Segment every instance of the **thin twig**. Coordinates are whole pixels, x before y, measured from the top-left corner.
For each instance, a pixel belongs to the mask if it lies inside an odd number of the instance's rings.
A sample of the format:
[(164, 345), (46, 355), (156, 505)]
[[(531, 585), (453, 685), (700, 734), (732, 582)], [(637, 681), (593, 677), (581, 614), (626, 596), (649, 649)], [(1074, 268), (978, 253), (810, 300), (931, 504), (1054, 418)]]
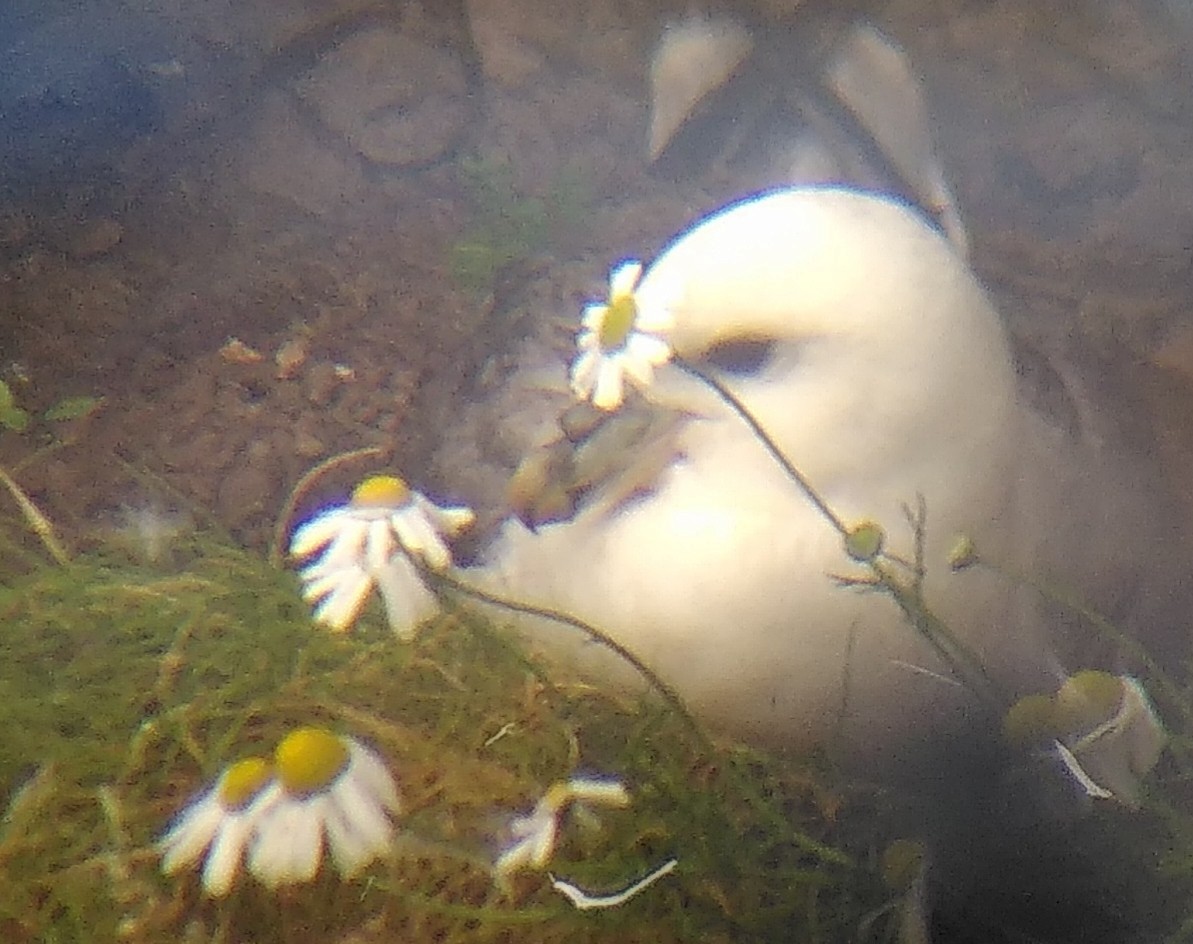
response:
[(787, 458), (753, 414), (719, 379), (696, 366), (680, 358), (676, 358), (675, 362), (681, 369), (704, 382), (717, 393), (728, 406), (743, 420), (785, 472), (799, 487), (825, 518), (844, 538), (850, 531), (843, 521), (826, 502), (800, 470)]
[(268, 557), (269, 563), (275, 567), (281, 567), (283, 563), (283, 547), (291, 520), (298, 504), (318, 479), (334, 469), (360, 459), (380, 457), (385, 451), (378, 447), (365, 447), (335, 455), (319, 463), (304, 474), (291, 490), (275, 524)]
[(592, 641), (607, 648), (636, 670), (649, 685), (656, 690), (681, 718), (705, 749), (712, 750), (711, 742), (686, 706), (678, 692), (633, 653), (610, 636), (594, 626), (566, 612), (507, 599), (461, 582), (452, 576), (428, 570), (415, 562), (425, 577), (434, 583), (476, 600), (516, 613), (550, 620), (577, 629)]
[(57, 538), (50, 522), (29, 497), (26, 493), (4, 469), (0, 466), (0, 483), (4, 484), (20, 508), (29, 526), (40, 539), (54, 560), (61, 566), (67, 566), (71, 563), (69, 556)]

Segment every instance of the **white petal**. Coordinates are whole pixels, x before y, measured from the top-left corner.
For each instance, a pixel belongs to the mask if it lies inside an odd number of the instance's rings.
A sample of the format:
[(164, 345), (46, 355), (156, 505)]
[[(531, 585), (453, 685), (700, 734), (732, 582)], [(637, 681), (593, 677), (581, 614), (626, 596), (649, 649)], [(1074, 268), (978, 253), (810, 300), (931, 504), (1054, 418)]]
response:
[(214, 788), (180, 813), (175, 822), (159, 842), (159, 848), (163, 854), (161, 869), (167, 876), (198, 861), (216, 836), (226, 813), (218, 798), (218, 791)]
[(558, 822), (555, 810), (537, 806), (532, 815), (516, 817), (510, 824), (510, 832), (519, 839), (498, 858), (495, 867), (499, 874), (527, 868), (541, 869), (548, 863), (554, 851), (557, 837)]
[(357, 563), (363, 555), (370, 522), (353, 516), (343, 518), (339, 532), (321, 558), (313, 566), (321, 566), (333, 569)]
[(388, 811), (395, 814), (400, 813), (401, 805), (394, 779), (383, 759), (368, 747), (350, 737), (345, 737), (345, 742), (350, 752), (353, 777), (359, 782), (365, 785), (372, 796)]
[(651, 385), (654, 375), (654, 369), (649, 361), (636, 358), (627, 354), (621, 359), (621, 366), (624, 374), (628, 375), (640, 388), (645, 388)]
[(316, 607), (313, 615), (316, 622), (322, 623), (335, 631), (341, 632), (347, 630), (356, 620), (368, 597), (373, 585), (372, 579), (362, 571), (353, 571)]
[(382, 568), (386, 565), (396, 549), (396, 543), (390, 520), (378, 519), (370, 523), (366, 542), (364, 559), (366, 568), (371, 572)]
[(400, 639), (407, 641), (413, 638), (415, 629), (422, 623), (436, 615), (440, 609), (438, 599), (424, 584), (421, 576), (403, 552), (394, 556), (387, 567), (374, 575), (383, 599), (391, 628)]
[(352, 878), (363, 868), (378, 857), (388, 844), (388, 836), (385, 843), (379, 846), (370, 835), (357, 828), (346, 820), (343, 811), (334, 808), (329, 814), (325, 824), (331, 856), (336, 868), (344, 878)]
[(667, 362), (670, 358), (672, 353), (670, 346), (663, 340), (653, 335), (639, 332), (632, 332), (626, 344), (626, 354), (628, 358), (648, 363), (657, 366)]
[(567, 781), (568, 795), (571, 799), (587, 803), (619, 808), (627, 807), (630, 803), (630, 796), (624, 785), (618, 780), (607, 777), (590, 777), (578, 776)]
[(501, 877), (530, 867), (530, 863), (533, 844), (529, 837), (520, 840), (506, 848), (499, 856), (494, 865), (495, 872)]
[(610, 274), (610, 298), (614, 299), (633, 294), (643, 270), (642, 262), (635, 260), (627, 260), (618, 265)]
[(577, 335), (576, 346), (577, 351), (581, 353), (590, 352), (600, 354), (600, 337), (597, 331), (585, 329)]
[(330, 542), (340, 533), (343, 522), (343, 508), (338, 508), (319, 515), (305, 522), (294, 531), (291, 539), (290, 554), (298, 558), (306, 557)]
[(228, 816), (218, 833), (205, 862), (202, 877), (203, 886), (208, 895), (214, 897), (223, 897), (229, 892), (241, 864), (245, 847), (253, 832), (255, 821), (243, 811)]
[(465, 506), (441, 506), (436, 504), (420, 494), (416, 494), (415, 502), (431, 522), (438, 533), (445, 536), (452, 537), (469, 527), (475, 522), (476, 515), (472, 509)]
[(619, 359), (607, 357), (601, 360), (592, 399), (593, 404), (603, 410), (614, 410), (622, 403), (624, 396), (624, 390), (622, 374), (622, 366)]
[(587, 398), (591, 393), (595, 385), (603, 358), (597, 350), (590, 350), (582, 353), (576, 358), (571, 367), (570, 374), (570, 384), (573, 394), (579, 398)]
[(584, 306), (581, 322), (584, 329), (595, 339), (599, 332), (608, 314), (609, 306), (603, 303), (594, 303)]
[(394, 528), (403, 547), (412, 555), (426, 562), (430, 568), (441, 571), (450, 565), (451, 560), (449, 551), (432, 523), (416, 503), (394, 515), (393, 522)]
[(350, 768), (332, 788), (326, 822), (328, 841), (332, 857), (342, 875), (349, 878), (388, 849), (393, 833), (393, 828), (388, 818), (375, 799), (369, 794), (366, 786), (356, 781)]
[(302, 571), (299, 575), (303, 582), (302, 595), (303, 600), (308, 603), (313, 603), (321, 600), (350, 579), (352, 573), (363, 573), (354, 569), (352, 571), (342, 570), (318, 574), (311, 571)]
[(249, 856), (249, 869), (263, 884), (272, 889), (282, 885), (308, 881), (316, 875), (322, 852), (323, 833), (322, 802), (327, 798), (318, 796), (303, 800), (286, 799), (260, 821)]

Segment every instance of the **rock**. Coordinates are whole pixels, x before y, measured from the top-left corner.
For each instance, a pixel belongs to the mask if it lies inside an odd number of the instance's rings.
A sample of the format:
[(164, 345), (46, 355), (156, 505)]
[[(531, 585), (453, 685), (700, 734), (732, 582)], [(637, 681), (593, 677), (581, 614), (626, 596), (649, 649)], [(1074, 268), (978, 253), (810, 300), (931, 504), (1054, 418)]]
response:
[(327, 407), (331, 402), (335, 391), (342, 381), (335, 365), (325, 362), (319, 362), (312, 365), (305, 373), (303, 379), (304, 392), (307, 400), (311, 405), (318, 407)]
[(239, 174), (248, 186), (259, 194), (283, 198), (314, 214), (321, 215), (347, 203), (357, 203), (365, 189), (365, 181), (360, 168), (320, 141), (317, 136), (306, 128), (295, 106), (280, 93), (274, 92), (265, 97), (256, 127), (247, 146), (239, 150), (241, 164)]
[(360, 155), (375, 163), (405, 167), (423, 165), (440, 158), (458, 139), (465, 127), (469, 111), (466, 77), (459, 57), (387, 28), (378, 27), (354, 34), (324, 54), (317, 65), (297, 86), (299, 95), (312, 106), (322, 122), (347, 139)]

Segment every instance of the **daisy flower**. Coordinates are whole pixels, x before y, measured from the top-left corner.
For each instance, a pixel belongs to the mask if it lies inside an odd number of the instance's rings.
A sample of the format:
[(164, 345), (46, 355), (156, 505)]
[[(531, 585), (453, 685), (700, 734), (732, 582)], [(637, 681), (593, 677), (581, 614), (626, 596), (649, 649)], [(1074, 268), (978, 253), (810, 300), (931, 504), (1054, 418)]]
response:
[(381, 758), (352, 737), (339, 737), (323, 729), (307, 727), (292, 732), (277, 747), (274, 758), (275, 778), (262, 794), (263, 813), (257, 818), (248, 864), (250, 872), (269, 888), (312, 880), (320, 867), (325, 845), (339, 874), (349, 879), (388, 850), (394, 832), (391, 817), (401, 812), (395, 783)]
[(298, 560), (318, 555), (317, 559), (300, 569), (304, 600), (315, 604), (314, 619), (336, 631), (347, 631), (357, 619), (374, 585), (380, 589), (391, 627), (403, 639), (411, 638), (417, 626), (438, 612), (438, 599), (425, 585), (414, 561), (439, 572), (450, 566), (452, 558), (443, 538), (454, 536), (472, 523), (476, 515), (468, 508), (438, 506), (396, 476), (375, 476), (366, 479), (354, 489), (349, 503), (325, 511), (300, 526), (293, 535), (289, 553)]
[(494, 866), (495, 872), (501, 880), (516, 872), (531, 869), (536, 870), (545, 868), (553, 855), (563, 814), (573, 803), (585, 808), (595, 805), (620, 808), (628, 806), (630, 801), (629, 794), (619, 781), (606, 778), (578, 777), (552, 784), (528, 815), (515, 817), (509, 827), (514, 841), (501, 853)]
[(660, 335), (673, 325), (670, 309), (664, 304), (640, 306), (641, 299), (637, 289), (643, 266), (638, 261), (625, 261), (611, 271), (608, 302), (585, 306), (577, 345), (580, 353), (571, 366), (570, 376), (571, 390), (580, 399), (589, 399), (601, 410), (615, 410), (624, 399), (624, 376), (642, 387), (648, 386), (653, 380), (653, 369), (668, 361), (672, 349)]
[(1101, 670), (1083, 670), (1067, 677), (1054, 695), (1033, 694), (1020, 698), (1003, 717), (1004, 736), (1012, 746), (1035, 749), (1045, 756), (1055, 757), (1089, 797), (1115, 800), (1129, 807), (1138, 807), (1144, 779), (1157, 763), (1168, 739), (1164, 727), (1141, 682), (1128, 675), (1116, 676)]
[(1131, 676), (1117, 676), (1094, 670), (1085, 670), (1067, 678), (1055, 697), (1055, 718), (1059, 736), (1055, 743), (1060, 759), (1090, 796), (1115, 799), (1131, 808), (1138, 807), (1143, 780), (1157, 763), (1167, 742), (1167, 735), (1158, 715), (1141, 683)]
[(163, 873), (170, 875), (196, 863), (206, 855), (202, 876), (203, 889), (212, 897), (221, 897), (227, 894), (240, 867), (245, 850), (271, 800), (264, 794), (272, 776), (272, 768), (264, 758), (250, 757), (227, 768), (211, 789), (179, 814), (174, 824), (159, 842)]

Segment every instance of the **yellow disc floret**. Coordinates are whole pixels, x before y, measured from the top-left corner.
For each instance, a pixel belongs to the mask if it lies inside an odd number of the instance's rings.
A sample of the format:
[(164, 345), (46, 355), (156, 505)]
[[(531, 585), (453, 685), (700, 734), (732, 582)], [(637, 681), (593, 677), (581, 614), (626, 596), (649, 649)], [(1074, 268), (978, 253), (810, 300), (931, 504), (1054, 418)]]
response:
[(1002, 722), (1002, 731), (1005, 742), (1010, 746), (1016, 748), (1030, 748), (1051, 740), (1056, 736), (1055, 725), (1055, 704), (1052, 696), (1041, 694), (1033, 694), (1021, 698), (1013, 704), (1004, 716)]
[(358, 507), (399, 507), (409, 500), (411, 493), (410, 488), (404, 480), (396, 476), (384, 475), (369, 476), (358, 484), (351, 494), (351, 505)]
[(250, 757), (231, 765), (225, 772), (219, 784), (219, 800), (224, 809), (235, 810), (243, 808), (256, 796), (269, 780), (273, 772), (268, 761), (260, 757)]
[(1122, 703), (1124, 692), (1122, 680), (1108, 672), (1097, 670), (1083, 670), (1067, 678), (1055, 696), (1056, 725), (1059, 734), (1071, 734), (1090, 730), (1107, 721), (1118, 711)]
[(873, 561), (881, 553), (885, 539), (885, 533), (881, 526), (874, 522), (868, 520), (859, 523), (848, 530), (845, 536), (845, 548), (847, 553), (853, 560), (863, 563)]
[(624, 345), (636, 321), (638, 314), (637, 304), (632, 292), (612, 294), (599, 329), (599, 345), (604, 351), (617, 350)]
[(275, 750), (275, 762), (278, 778), (285, 790), (290, 794), (302, 796), (317, 792), (325, 788), (337, 778), (348, 765), (350, 758), (349, 752), (343, 740), (325, 729), (309, 727), (296, 730), (283, 739)]

